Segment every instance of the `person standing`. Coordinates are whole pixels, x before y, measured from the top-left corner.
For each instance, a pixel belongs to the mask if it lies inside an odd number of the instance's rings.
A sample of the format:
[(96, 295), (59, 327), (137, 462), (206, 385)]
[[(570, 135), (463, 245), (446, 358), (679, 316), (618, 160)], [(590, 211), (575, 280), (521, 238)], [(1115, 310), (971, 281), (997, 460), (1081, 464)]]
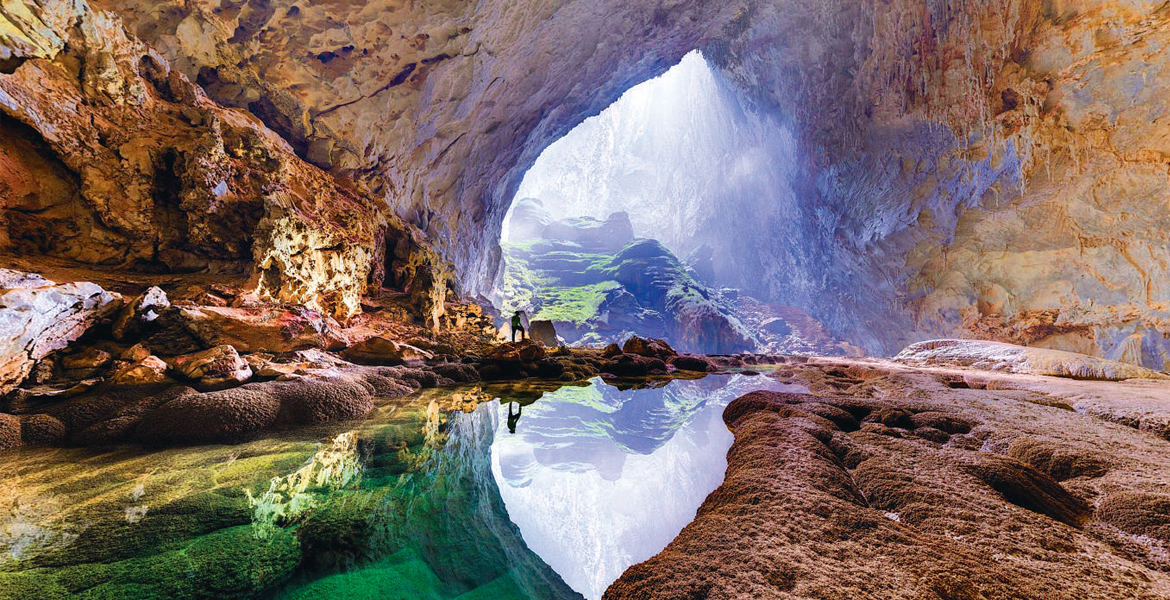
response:
[(516, 310), (512, 318), (511, 326), (512, 342), (518, 341), (516, 339), (517, 333), (519, 333), (521, 341), (525, 339), (526, 332), (525, 323), (526, 320), (523, 311)]

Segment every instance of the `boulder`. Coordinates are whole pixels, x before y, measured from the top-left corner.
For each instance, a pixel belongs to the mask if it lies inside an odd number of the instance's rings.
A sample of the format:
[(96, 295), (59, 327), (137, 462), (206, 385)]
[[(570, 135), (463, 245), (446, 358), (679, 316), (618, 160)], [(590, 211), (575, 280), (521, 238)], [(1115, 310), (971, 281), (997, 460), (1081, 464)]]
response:
[(559, 342), (556, 330), (552, 321), (546, 320), (536, 320), (531, 322), (529, 332), (531, 339), (549, 348), (555, 348), (559, 346)]
[(13, 289), (0, 289), (0, 395), (9, 392), (28, 376), (36, 363), (51, 352), (64, 348), (96, 324), (117, 310), (120, 305), (120, 296), (104, 290), (95, 284), (84, 282), (55, 285), (47, 280), (33, 278), (21, 281), (28, 285), (49, 283), (38, 287), (20, 287)]
[(111, 330), (113, 337), (117, 340), (125, 340), (140, 333), (144, 325), (151, 323), (158, 319), (163, 309), (170, 307), (170, 303), (164, 291), (156, 285), (147, 290), (128, 305), (124, 307), (113, 324)]
[(1012, 373), (1101, 380), (1147, 379), (1170, 379), (1167, 375), (1137, 365), (1099, 358), (1071, 352), (1022, 346), (994, 341), (945, 339), (920, 342), (910, 345), (897, 355), (894, 360), (912, 365), (949, 365)]
[(116, 370), (110, 382), (116, 386), (128, 386), (154, 385), (174, 383), (173, 379), (167, 375), (168, 365), (160, 357), (150, 355), (140, 361), (127, 365), (120, 369)]
[(610, 343), (604, 348), (602, 352), (603, 356), (609, 358), (617, 356), (622, 354), (622, 348), (618, 344), (614, 343)]
[(635, 335), (625, 342), (622, 349), (624, 353), (656, 358), (664, 360), (668, 359), (679, 354), (664, 340), (649, 338), (643, 338)]
[(550, 214), (545, 208), (542, 201), (536, 198), (523, 198), (514, 202), (511, 209), (511, 215), (508, 224), (508, 241), (515, 242), (539, 239), (547, 226), (553, 221)]
[(380, 336), (376, 336), (367, 339), (343, 351), (342, 355), (345, 359), (360, 364), (384, 366), (402, 365), (409, 361), (421, 361), (433, 358), (431, 353), (411, 345), (393, 340)]
[(332, 318), (315, 311), (300, 307), (292, 309), (277, 307), (236, 308), (201, 306), (197, 307), (182, 307), (181, 312), (186, 328), (207, 347), (218, 345), (231, 345), (242, 353), (267, 352), (282, 353), (311, 348), (322, 348), (328, 350), (340, 350), (350, 343), (340, 331), (340, 325)]
[(248, 363), (238, 353), (235, 348), (229, 345), (221, 345), (204, 351), (172, 358), (167, 364), (186, 379), (196, 382), (196, 387), (205, 391), (217, 390), (242, 384), (252, 377), (252, 370)]

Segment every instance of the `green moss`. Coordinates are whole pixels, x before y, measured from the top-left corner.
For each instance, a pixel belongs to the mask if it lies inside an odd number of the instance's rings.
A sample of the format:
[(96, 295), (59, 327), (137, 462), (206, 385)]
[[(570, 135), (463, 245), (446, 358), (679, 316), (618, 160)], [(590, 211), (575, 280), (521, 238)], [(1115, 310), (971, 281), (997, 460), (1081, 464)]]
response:
[(290, 589), (280, 596), (280, 600), (330, 600), (341, 598), (392, 600), (440, 600), (444, 597), (436, 591), (444, 588), (441, 580), (414, 551), (402, 551), (374, 566), (354, 571), (327, 576), (297, 588)]
[(49, 574), (39, 571), (27, 571), (16, 573), (0, 573), (0, 600), (53, 600), (69, 598), (69, 591), (57, 583)]
[(532, 320), (545, 320), (583, 325), (590, 320), (597, 317), (600, 306), (611, 292), (621, 288), (620, 284), (614, 281), (606, 281), (598, 284), (575, 287), (550, 287), (540, 290), (541, 309)]

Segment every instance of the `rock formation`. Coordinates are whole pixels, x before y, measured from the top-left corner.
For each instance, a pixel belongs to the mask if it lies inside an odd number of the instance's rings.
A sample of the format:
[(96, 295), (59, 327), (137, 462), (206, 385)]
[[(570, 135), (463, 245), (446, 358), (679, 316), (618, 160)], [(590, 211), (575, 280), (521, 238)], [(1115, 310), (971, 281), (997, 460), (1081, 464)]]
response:
[[(1129, 410), (1122, 397), (1146, 386), (1140, 382), (1095, 382), (950, 369), (917, 369), (882, 361), (818, 360), (790, 367), (790, 377), (809, 386), (817, 395), (753, 392), (728, 405), (723, 417), (735, 434), (725, 482), (707, 498), (694, 520), (661, 554), (626, 571), (606, 592), (605, 598), (1009, 598), (1164, 597), (1170, 588), (1165, 557), (1165, 439), (1061, 406), (1090, 399), (1108, 412)], [(1165, 385), (1141, 403), (1144, 410), (1167, 418)]]
[[(543, 148), (636, 83), (658, 74), (693, 49), (700, 48), (745, 108), (789, 124), (797, 154), (791, 180), (797, 202), (781, 221), (753, 220), (730, 210), (714, 227), (738, 235), (767, 300), (800, 307), (870, 352), (891, 354), (910, 341), (961, 333), (1094, 354), (1161, 368), (1164, 205), (1164, 126), (1158, 119), (1167, 85), (1156, 49), (1165, 41), (1167, 14), (1156, 4), (1065, 2), (1054, 8), (1036, 0), (971, 3), (856, 0), (710, 3), (548, 2), (537, 0), (418, 6), (379, 1), (307, 6), (287, 0), (226, 5), (211, 0), (150, 2), (96, 2), (117, 18), (79, 3), (47, 2), (3, 9), (4, 123), (5, 220), (18, 225), (15, 242), (51, 245), (54, 252), (95, 260), (142, 260), (184, 268), (235, 268), (254, 260), (266, 294), (350, 315), (371, 271), (378, 278), (382, 247), (399, 261), (395, 284), (419, 280), (419, 300), (438, 308), (443, 280), (456, 275), (467, 291), (488, 291), (498, 265), (497, 232), (521, 176)], [(424, 229), (456, 271), (408, 257), (416, 243), (379, 244), (380, 206)], [(294, 154), (366, 190), (349, 194), (284, 157), (273, 159), (309, 184), (259, 192), (279, 169), (241, 158)], [(123, 158), (93, 138), (106, 122), (129, 130), (104, 134)], [(206, 98), (241, 111), (207, 111)], [(81, 162), (110, 173), (104, 185)], [(85, 72), (63, 73), (88, 55)], [(83, 132), (67, 123), (97, 123)], [(260, 120), (271, 131), (253, 136)]]

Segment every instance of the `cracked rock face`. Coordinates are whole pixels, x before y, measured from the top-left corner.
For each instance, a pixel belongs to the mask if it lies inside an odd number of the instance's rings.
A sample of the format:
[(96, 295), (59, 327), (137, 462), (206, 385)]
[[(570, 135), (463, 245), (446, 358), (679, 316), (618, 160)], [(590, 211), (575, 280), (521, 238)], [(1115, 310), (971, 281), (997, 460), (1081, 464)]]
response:
[(50, 281), (24, 278), (17, 281), (0, 281), (6, 289), (0, 289), (0, 396), (8, 393), (24, 380), (37, 362), (51, 352), (64, 348), (96, 323), (111, 315), (121, 307), (120, 297), (92, 283), (70, 283), (58, 285)]

